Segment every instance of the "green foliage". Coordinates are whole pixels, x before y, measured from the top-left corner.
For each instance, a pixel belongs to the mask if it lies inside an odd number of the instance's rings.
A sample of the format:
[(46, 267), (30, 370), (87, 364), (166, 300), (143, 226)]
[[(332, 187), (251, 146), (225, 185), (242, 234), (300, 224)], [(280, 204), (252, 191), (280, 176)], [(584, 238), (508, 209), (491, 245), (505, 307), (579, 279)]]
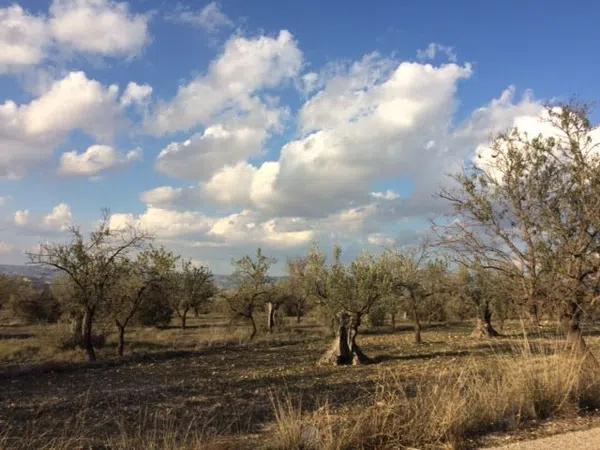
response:
[(387, 311), (384, 304), (378, 304), (372, 307), (367, 316), (367, 325), (374, 327), (384, 326)]
[(164, 327), (170, 324), (174, 314), (173, 310), (170, 305), (164, 288), (157, 286), (153, 286), (145, 293), (145, 299), (140, 305), (135, 314), (134, 318), (137, 323), (144, 326)]
[(45, 288), (40, 290), (34, 287), (30, 280), (19, 277), (14, 277), (2, 276), (0, 283), (0, 295), (5, 299), (4, 301), (12, 317), (20, 322), (29, 323), (53, 323), (60, 317), (61, 311), (60, 306), (49, 289)]

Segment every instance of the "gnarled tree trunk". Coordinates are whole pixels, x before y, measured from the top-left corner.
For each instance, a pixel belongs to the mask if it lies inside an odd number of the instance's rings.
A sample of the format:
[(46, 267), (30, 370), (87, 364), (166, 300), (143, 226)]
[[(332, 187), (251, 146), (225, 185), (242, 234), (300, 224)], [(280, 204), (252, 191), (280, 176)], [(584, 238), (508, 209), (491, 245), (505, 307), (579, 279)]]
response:
[(373, 362), (370, 358), (364, 354), (356, 342), (356, 338), (358, 333), (358, 328), (360, 325), (360, 315), (356, 315), (351, 324), (350, 317), (347, 313), (342, 313), (338, 315), (339, 323), (338, 331), (334, 342), (331, 347), (323, 356), (319, 361), (320, 365), (339, 365), (366, 364)]
[(125, 326), (117, 322), (118, 333), (119, 337), (118, 348), (118, 355), (121, 357), (125, 356), (124, 355), (125, 339)]
[(492, 317), (492, 313), (487, 303), (480, 309), (482, 309), (481, 313), (477, 320), (475, 328), (471, 334), (471, 338), (472, 337), (480, 339), (499, 336), (499, 334), (493, 327), (491, 321)]
[(184, 310), (180, 317), (181, 321), (181, 329), (186, 329), (186, 325), (187, 319), (188, 310)]
[(93, 320), (94, 310), (89, 308), (85, 312), (83, 319), (82, 328), (82, 338), (83, 346), (87, 354), (89, 361), (96, 361), (96, 356), (93, 344)]
[(419, 315), (419, 311), (417, 305), (417, 299), (415, 294), (412, 290), (410, 291), (412, 312), (414, 323), (414, 338), (415, 344), (419, 345), (422, 344), (422, 339), (421, 334), (422, 328)]
[(275, 320), (276, 308), (273, 302), (268, 302), (267, 305), (267, 329), (269, 333), (272, 333), (275, 326)]
[(76, 313), (71, 316), (70, 321), (70, 329), (72, 337), (73, 344), (80, 347), (83, 347), (83, 315)]
[(527, 308), (528, 316), (531, 327), (539, 331), (541, 326), (539, 316), (539, 308), (537, 302), (533, 299), (528, 300)]
[(252, 327), (252, 332), (249, 338), (251, 340), (253, 340), (257, 333), (257, 328), (256, 323), (252, 314), (249, 314), (248, 317), (249, 321), (250, 320)]
[(561, 320), (566, 337), (566, 349), (574, 353), (585, 353), (587, 350), (587, 346), (583, 337), (582, 331), (580, 326), (582, 311), (577, 302), (572, 301), (565, 305)]

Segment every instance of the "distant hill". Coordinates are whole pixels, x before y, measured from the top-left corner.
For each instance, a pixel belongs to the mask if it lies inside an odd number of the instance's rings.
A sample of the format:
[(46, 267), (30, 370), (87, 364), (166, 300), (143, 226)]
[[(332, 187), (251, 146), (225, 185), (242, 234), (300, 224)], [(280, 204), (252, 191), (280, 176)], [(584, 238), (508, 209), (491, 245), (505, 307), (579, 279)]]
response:
[[(26, 277), (38, 283), (49, 284), (53, 278), (57, 276), (60, 272), (59, 270), (43, 266), (31, 265), (0, 265), (0, 274), (15, 276), (21, 276)], [(233, 287), (233, 281), (231, 275), (224, 275), (216, 274), (214, 276), (215, 282), (219, 288), (225, 289)], [(276, 280), (282, 277), (271, 277)]]
[(21, 276), (26, 277), (34, 281), (44, 283), (50, 283), (54, 277), (58, 275), (59, 271), (50, 267), (34, 265), (0, 265), (0, 274), (3, 274), (13, 276)]

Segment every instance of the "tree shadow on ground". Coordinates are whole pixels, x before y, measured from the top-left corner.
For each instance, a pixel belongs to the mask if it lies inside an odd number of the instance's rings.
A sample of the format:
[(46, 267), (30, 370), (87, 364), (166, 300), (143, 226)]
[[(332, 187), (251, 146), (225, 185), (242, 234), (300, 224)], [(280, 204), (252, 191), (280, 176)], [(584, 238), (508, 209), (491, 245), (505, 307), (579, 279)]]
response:
[(35, 337), (35, 335), (30, 333), (2, 333), (4, 334), (0, 334), (0, 340), (12, 340), (10, 339), (20, 340), (27, 339)]

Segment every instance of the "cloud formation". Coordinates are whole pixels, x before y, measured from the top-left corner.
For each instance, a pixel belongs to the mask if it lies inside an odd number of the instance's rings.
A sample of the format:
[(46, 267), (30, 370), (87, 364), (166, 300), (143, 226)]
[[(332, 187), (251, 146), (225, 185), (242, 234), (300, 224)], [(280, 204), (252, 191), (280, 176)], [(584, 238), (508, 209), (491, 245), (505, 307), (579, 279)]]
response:
[(218, 31), (225, 28), (230, 28), (234, 26), (233, 21), (223, 13), (219, 4), (213, 1), (200, 10), (195, 11), (186, 6), (179, 4), (174, 13), (167, 17), (172, 21), (191, 25), (200, 28), (210, 34), (216, 33)]
[(110, 0), (54, 0), (51, 4), (47, 15), (35, 15), (16, 4), (0, 9), (0, 73), (10, 73), (19, 72), (38, 65), (55, 54), (73, 53), (111, 57), (132, 57), (138, 54), (150, 40), (148, 28), (149, 15), (131, 13), (127, 3)]
[(57, 146), (74, 130), (80, 130), (102, 143), (111, 141), (117, 129), (120, 112), (118, 101), (118, 89), (117, 85), (105, 86), (95, 80), (89, 79), (84, 72), (71, 72), (62, 79), (52, 83), (47, 91), (28, 103), (18, 105), (9, 99), (0, 105), (0, 171), (0, 177), (19, 178), (29, 169), (49, 157)]
[(59, 203), (48, 213), (44, 215), (32, 215), (29, 210), (19, 210), (15, 212), (13, 220), (16, 227), (19, 231), (27, 234), (42, 235), (50, 235), (67, 231), (69, 227), (73, 224), (73, 217), (71, 207), (65, 203)]
[(75, 151), (66, 152), (61, 156), (59, 169), (58, 170), (59, 174), (67, 176), (86, 176), (90, 177), (99, 175), (103, 172), (125, 166), (133, 162), (141, 159), (142, 155), (141, 149), (135, 149), (123, 154), (116, 151), (113, 147), (106, 145), (91, 145), (85, 152), (79, 153)]

